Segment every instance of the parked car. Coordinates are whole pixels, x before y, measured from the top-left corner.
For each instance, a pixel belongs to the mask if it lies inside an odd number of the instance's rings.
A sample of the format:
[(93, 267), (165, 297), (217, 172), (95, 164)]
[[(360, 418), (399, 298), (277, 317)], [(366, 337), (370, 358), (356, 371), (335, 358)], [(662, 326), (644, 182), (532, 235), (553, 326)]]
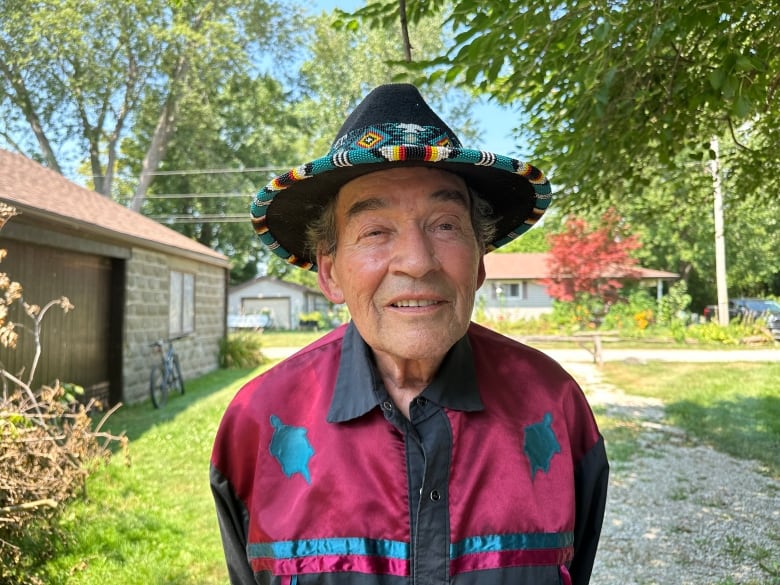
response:
[[(768, 328), (775, 339), (780, 340), (780, 304), (776, 301), (768, 299), (750, 298), (736, 298), (729, 300), (728, 304), (729, 318), (732, 319), (742, 317), (748, 317), (756, 319), (764, 319)], [(717, 305), (710, 305), (704, 308), (704, 317), (710, 320), (717, 320)]]
[(732, 304), (736, 308), (738, 316), (744, 316), (759, 319), (764, 319), (768, 328), (775, 339), (780, 340), (780, 304), (776, 301), (768, 299), (746, 298), (731, 299), (729, 303), (731, 309)]
[[(707, 305), (703, 310), (703, 316), (705, 320), (710, 321), (718, 322), (718, 305)], [(738, 315), (737, 309), (732, 302), (729, 302), (728, 309), (729, 319), (735, 319)]]

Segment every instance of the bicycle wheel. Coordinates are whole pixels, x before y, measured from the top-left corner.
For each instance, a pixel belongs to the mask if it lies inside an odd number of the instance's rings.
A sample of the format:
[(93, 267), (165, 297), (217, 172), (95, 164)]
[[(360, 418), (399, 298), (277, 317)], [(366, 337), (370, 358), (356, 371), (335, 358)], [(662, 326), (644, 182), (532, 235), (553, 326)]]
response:
[(168, 393), (168, 385), (165, 379), (164, 373), (160, 365), (154, 365), (151, 371), (150, 378), (150, 394), (152, 402), (155, 408), (162, 408), (167, 403)]
[(184, 384), (179, 362), (178, 356), (174, 354), (172, 361), (169, 384), (170, 389), (178, 392), (183, 395), (185, 391)]

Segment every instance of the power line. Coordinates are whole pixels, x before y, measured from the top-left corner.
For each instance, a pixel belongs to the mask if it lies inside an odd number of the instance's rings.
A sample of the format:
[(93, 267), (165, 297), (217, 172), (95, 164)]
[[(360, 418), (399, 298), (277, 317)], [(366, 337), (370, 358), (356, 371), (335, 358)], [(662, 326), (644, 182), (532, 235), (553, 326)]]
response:
[[(197, 169), (175, 170), (165, 170), (149, 171), (141, 173), (141, 175), (154, 176), (198, 175), (201, 174), (233, 174), (261, 172), (278, 174), (289, 171), (293, 166), (286, 166), (285, 165), (272, 167), (252, 167), (230, 168)], [(137, 179), (140, 175), (128, 172), (118, 172), (113, 175), (116, 177)], [(91, 179), (100, 178), (105, 178), (105, 175), (89, 175)]]
[(213, 174), (247, 173), (256, 172), (276, 172), (288, 170), (292, 167), (245, 167), (237, 169), (229, 168), (201, 169), (179, 170), (155, 171), (151, 171), (140, 173), (143, 175), (162, 176), (175, 175)]
[(147, 216), (148, 218), (165, 225), (176, 224), (218, 223), (232, 223), (245, 222), (250, 223), (251, 217), (249, 214), (243, 215), (231, 215), (209, 214), (204, 214), (196, 217), (187, 215), (157, 216)]
[(190, 198), (194, 199), (203, 198), (245, 198), (248, 200), (255, 194), (234, 192), (222, 193), (215, 192), (213, 193), (189, 193), (173, 194), (169, 193), (163, 194), (147, 194), (145, 198), (148, 200), (177, 199)]

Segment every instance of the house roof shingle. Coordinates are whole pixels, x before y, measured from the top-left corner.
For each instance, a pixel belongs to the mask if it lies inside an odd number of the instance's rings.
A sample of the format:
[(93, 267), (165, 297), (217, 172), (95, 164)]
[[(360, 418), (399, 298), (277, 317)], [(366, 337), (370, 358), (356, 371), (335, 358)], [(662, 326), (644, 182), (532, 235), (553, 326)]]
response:
[(265, 275), (267, 276), (258, 276), (242, 283), (229, 287), (228, 292), (229, 294), (233, 294), (255, 285), (265, 283), (267, 282), (304, 293), (315, 294), (323, 296), (322, 292), (318, 289), (314, 289), (304, 285), (279, 279), (277, 278)]
[[(487, 280), (541, 280), (549, 277), (550, 273), (548, 269), (549, 259), (549, 254), (545, 253), (491, 253), (484, 256), (486, 275)], [(631, 267), (640, 280), (673, 280), (680, 278), (678, 274), (670, 272), (639, 267)]]
[(48, 221), (66, 225), (79, 231), (147, 247), (171, 249), (188, 256), (195, 256), (212, 263), (227, 265), (227, 257), (155, 221), (129, 209), (98, 193), (75, 184), (63, 176), (21, 155), (0, 149), (0, 199), (13, 206), (23, 213), (43, 217)]

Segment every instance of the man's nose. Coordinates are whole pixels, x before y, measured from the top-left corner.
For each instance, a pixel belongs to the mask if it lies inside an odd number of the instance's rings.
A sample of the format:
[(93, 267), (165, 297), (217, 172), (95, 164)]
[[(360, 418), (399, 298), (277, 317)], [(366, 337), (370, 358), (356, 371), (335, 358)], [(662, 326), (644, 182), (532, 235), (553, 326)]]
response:
[(422, 227), (415, 226), (403, 230), (397, 235), (395, 244), (391, 270), (395, 272), (406, 274), (413, 277), (421, 277), (434, 270), (439, 269), (441, 265), (430, 233)]

